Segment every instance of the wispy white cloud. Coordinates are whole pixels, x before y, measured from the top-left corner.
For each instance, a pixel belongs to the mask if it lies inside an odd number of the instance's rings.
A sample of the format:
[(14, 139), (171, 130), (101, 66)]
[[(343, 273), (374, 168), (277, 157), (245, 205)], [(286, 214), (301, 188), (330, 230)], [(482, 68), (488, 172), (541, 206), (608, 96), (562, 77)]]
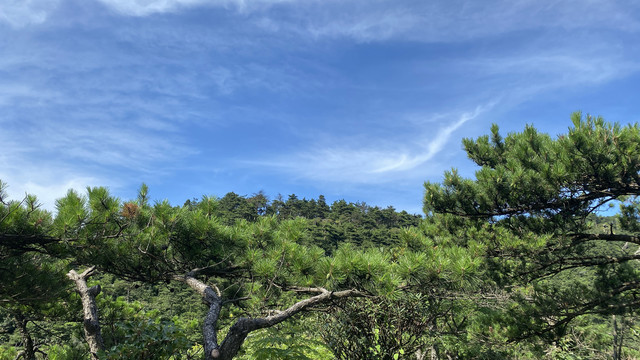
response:
[(97, 0), (108, 6), (125, 15), (136, 16), (145, 16), (156, 13), (164, 13), (178, 10), (182, 8), (205, 4), (210, 1), (205, 0)]
[[(518, 0), (476, 1), (464, 0), (442, 1), (383, 1), (355, 0), (353, 1), (335, 1), (313, 2), (307, 6), (313, 8), (313, 16), (307, 18), (306, 22), (299, 24), (315, 36), (330, 37), (345, 37), (367, 42), (394, 39), (428, 42), (456, 42), (503, 35), (508, 33), (538, 29), (548, 29), (557, 31), (586, 28), (616, 29), (626, 31), (639, 31), (640, 25), (637, 14), (640, 9), (637, 3), (627, 1), (617, 2), (605, 0), (540, 1), (536, 0)], [(307, 7), (296, 5), (295, 11), (309, 12)]]
[(120, 183), (117, 178), (111, 178), (109, 182), (98, 174), (49, 157), (46, 151), (37, 148), (36, 144), (32, 143), (32, 140), (15, 133), (0, 132), (0, 141), (3, 145), (3, 150), (0, 154), (0, 179), (8, 185), (7, 193), (12, 200), (20, 200), (27, 194), (35, 194), (44, 208), (51, 211), (55, 210), (55, 200), (65, 195), (68, 189), (74, 189), (83, 193), (86, 186), (95, 186), (108, 184), (113, 187), (118, 187)]
[(471, 61), (469, 68), (475, 68), (474, 72), (488, 76), (509, 76), (516, 77), (525, 81), (550, 82), (554, 85), (566, 84), (570, 85), (606, 82), (626, 75), (640, 69), (640, 63), (624, 59), (616, 54), (611, 54), (612, 48), (590, 49), (590, 52), (564, 48), (561, 54), (553, 50), (546, 53), (530, 54), (522, 54), (514, 56), (507, 56), (500, 58), (482, 58)]
[[(4, 52), (0, 62), (0, 77), (6, 74), (0, 84), (0, 142), (5, 150), (0, 154), (0, 178), (11, 185), (11, 195), (16, 198), (29, 191), (45, 197), (50, 210), (54, 199), (63, 195), (70, 186), (82, 190), (86, 185), (137, 186), (141, 178), (147, 181), (172, 174), (191, 165), (188, 160), (201, 152), (189, 137), (194, 137), (193, 127), (199, 134), (219, 121), (239, 121), (234, 118), (222, 119), (225, 112), (231, 112), (229, 104), (219, 105), (219, 97), (229, 96), (239, 90), (256, 89), (266, 90), (283, 88), (293, 80), (277, 70), (255, 63), (224, 64), (224, 59), (211, 63), (205, 60), (216, 57), (216, 47), (203, 37), (198, 39), (205, 42), (183, 46), (181, 39), (191, 38), (188, 32), (177, 34), (172, 30), (160, 29), (160, 33), (173, 33), (174, 37), (158, 45), (153, 38), (137, 37), (129, 27), (129, 39), (119, 30), (105, 34), (100, 45), (80, 32), (67, 44), (64, 38), (57, 42), (41, 41), (39, 37), (26, 37), (19, 42), (0, 40)], [(23, 9), (36, 10), (36, 3), (27, 3)], [(193, 58), (186, 57), (183, 50), (198, 55)], [(122, 47), (136, 50), (122, 52)]]
[(219, 0), (215, 1), (207, 0), (97, 0), (124, 15), (135, 16), (146, 16), (158, 13), (176, 12), (182, 9), (200, 6), (234, 8), (243, 12), (252, 9), (281, 3), (294, 2), (294, 0)]
[(0, 4), (0, 23), (4, 22), (14, 27), (20, 28), (29, 25), (40, 24), (46, 21), (51, 11), (55, 9), (61, 0), (3, 0)]
[[(496, 118), (496, 113), (558, 90), (596, 87), (639, 72), (636, 38), (640, 28), (637, 1), (575, 0), (560, 1), (512, 0), (477, 1), (367, 0), (0, 0), (0, 142), (7, 151), (0, 153), (0, 178), (9, 182), (17, 197), (27, 191), (58, 198), (69, 187), (92, 185), (138, 186), (140, 179), (179, 173), (186, 166), (211, 169), (234, 178), (251, 176), (227, 159), (258, 158), (270, 150), (273, 158), (249, 163), (280, 176), (330, 183), (335, 188), (339, 182), (376, 191), (392, 181), (411, 179), (418, 189), (425, 176), (455, 164), (433, 165), (452, 153), (460, 153), (458, 138)], [(294, 153), (284, 155), (278, 151), (302, 143)], [(486, 100), (500, 97), (500, 107)], [(408, 119), (396, 127), (394, 121)]]
[(324, 17), (312, 18), (306, 29), (311, 35), (317, 38), (324, 37), (346, 37), (366, 42), (371, 41), (383, 41), (401, 35), (409, 34), (414, 31), (420, 31), (420, 26), (424, 19), (419, 15), (413, 12), (408, 8), (374, 8), (374, 12), (370, 9), (357, 13), (353, 12), (339, 13), (328, 12), (320, 10), (320, 14), (324, 13)]
[[(392, 39), (433, 42), (463, 41), (531, 29), (575, 29), (584, 27), (636, 31), (640, 30), (640, 21), (637, 16), (640, 6), (635, 1), (583, 0), (553, 1), (523, 0), (496, 0), (491, 2), (466, 0), (437, 1), (393, 0), (176, 0), (93, 0), (122, 15), (142, 17), (196, 8), (221, 8), (252, 17), (249, 21), (265, 30), (310, 35), (314, 37), (346, 37), (362, 41), (381, 41)], [(0, 21), (18, 27), (45, 22), (60, 3), (67, 0), (4, 0), (0, 10)], [(278, 12), (271, 11), (277, 7)]]
[(168, 121), (161, 120), (152, 118), (143, 118), (136, 121), (134, 123), (143, 129), (147, 129), (162, 132), (174, 133), (179, 132), (179, 128), (175, 124)]
[[(137, 186), (143, 177), (148, 180), (172, 173), (182, 166), (181, 162), (198, 153), (188, 142), (181, 125), (184, 118), (190, 116), (189, 111), (178, 106), (169, 99), (155, 103), (136, 95), (134, 91), (121, 93), (109, 92), (82, 82), (82, 77), (63, 71), (68, 87), (43, 83), (41, 74), (55, 74), (61, 70), (49, 63), (43, 67), (52, 67), (51, 72), (33, 63), (28, 72), (37, 76), (23, 76), (19, 82), (0, 84), (0, 142), (4, 148), (0, 155), (0, 178), (11, 186), (10, 193), (13, 198), (20, 198), (26, 192), (38, 194), (49, 210), (53, 208), (53, 200), (61, 196), (71, 187), (81, 190), (88, 185)], [(77, 78), (77, 82), (69, 82), (70, 78)]]
[[(29, 84), (16, 82), (7, 82), (0, 85), (0, 107), (12, 105), (27, 100), (31, 100), (36, 98), (40, 101), (50, 101), (59, 97), (58, 96), (55, 91), (44, 89), (38, 89)], [(2, 120), (0, 117), (0, 123)]]
[[(424, 129), (416, 129), (413, 136), (393, 142), (382, 139), (367, 139), (367, 145), (346, 147), (339, 145), (313, 144), (313, 148), (300, 151), (299, 153), (260, 162), (249, 161), (248, 164), (269, 168), (274, 171), (284, 171), (295, 177), (299, 177), (309, 180), (326, 182), (356, 184), (368, 184), (385, 183), (406, 176), (427, 163), (442, 151), (448, 144), (453, 133), (466, 123), (476, 118), (496, 105), (496, 101), (477, 107), (472, 111), (456, 115), (438, 115), (432, 116), (438, 119), (436, 123), (427, 117), (422, 124)], [(353, 139), (346, 139), (338, 136), (332, 139), (338, 144), (354, 143)], [(442, 125), (434, 135), (430, 130), (438, 123)]]
[[(26, 175), (20, 174), (4, 174), (0, 172), (0, 179), (8, 185), (7, 192), (10, 200), (14, 200), (21, 201), (26, 194), (36, 195), (39, 203), (43, 209), (54, 212), (56, 200), (63, 198), (70, 188), (81, 194), (83, 194), (88, 186), (105, 186), (106, 182), (96, 177), (83, 174), (58, 172), (34, 179), (30, 174)], [(111, 190), (117, 190), (119, 187), (117, 183), (112, 181), (109, 186)]]
[(424, 153), (420, 152), (410, 155), (404, 154), (398, 159), (390, 161), (387, 165), (373, 170), (373, 173), (381, 173), (403, 171), (409, 171), (425, 163), (430, 160), (442, 150), (448, 143), (452, 134), (463, 125), (467, 122), (476, 118), (482, 113), (491, 109), (498, 103), (495, 101), (485, 105), (476, 107), (474, 111), (461, 114), (458, 120), (447, 124), (440, 129), (428, 144)]
[(592, 88), (631, 76), (640, 72), (640, 62), (634, 57), (630, 57), (625, 53), (632, 50), (624, 48), (612, 41), (608, 43), (593, 44), (549, 44), (546, 49), (542, 44), (518, 52), (494, 56), (478, 57), (456, 61), (452, 67), (465, 74), (474, 82), (476, 87), (485, 93), (504, 98), (506, 106), (514, 106), (533, 99), (537, 96), (559, 90), (580, 91), (587, 87)]
[(181, 161), (197, 153), (185, 143), (179, 133), (174, 132), (172, 124), (151, 119), (144, 119), (131, 125), (106, 123), (92, 124), (77, 122), (59, 124), (42, 122), (32, 127), (28, 125), (15, 130), (6, 127), (0, 134), (0, 141), (3, 145), (3, 151), (0, 155), (0, 178), (11, 186), (9, 192), (12, 198), (19, 199), (26, 193), (36, 194), (47, 209), (53, 210), (54, 200), (64, 195), (70, 187), (82, 192), (86, 186), (108, 186), (116, 190), (125, 187), (136, 187), (144, 178), (148, 181), (176, 171), (182, 166)]

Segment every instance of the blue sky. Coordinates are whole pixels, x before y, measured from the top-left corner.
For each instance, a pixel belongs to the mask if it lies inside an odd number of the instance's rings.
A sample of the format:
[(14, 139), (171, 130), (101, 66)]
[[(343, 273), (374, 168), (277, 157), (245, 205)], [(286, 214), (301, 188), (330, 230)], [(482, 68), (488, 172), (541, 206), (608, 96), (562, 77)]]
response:
[(439, 181), (445, 170), (455, 167), (470, 177), (475, 169), (461, 149), (461, 139), (485, 134), (494, 122), (505, 132), (518, 131), (527, 123), (553, 135), (567, 132), (571, 112), (579, 110), (623, 124), (640, 120), (640, 1), (593, 0), (446, 0), (420, 1), (388, 0), (0, 0), (0, 178), (9, 184), (9, 194), (17, 200), (27, 192), (36, 194), (47, 209), (70, 188), (82, 190), (87, 186), (106, 186), (123, 199), (134, 198), (142, 181), (150, 185), (152, 199), (168, 199), (175, 205), (204, 194), (222, 196), (230, 190), (245, 196), (262, 190), (271, 197), (292, 194), (312, 199), (323, 193), (329, 201), (343, 199), (420, 213), (424, 180)]

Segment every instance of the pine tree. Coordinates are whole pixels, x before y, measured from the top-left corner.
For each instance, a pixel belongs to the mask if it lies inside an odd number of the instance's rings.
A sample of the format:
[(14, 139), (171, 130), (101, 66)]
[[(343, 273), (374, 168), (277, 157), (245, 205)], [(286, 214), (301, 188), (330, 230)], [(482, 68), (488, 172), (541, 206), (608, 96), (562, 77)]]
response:
[[(462, 141), (468, 156), (480, 167), (473, 179), (462, 178), (455, 169), (446, 173), (443, 183), (426, 183), (425, 212), (435, 218), (453, 223), (471, 223), (488, 228), (492, 234), (481, 240), (487, 245), (486, 257), (495, 282), (508, 287), (520, 305), (509, 310), (513, 325), (509, 332), (513, 339), (535, 335), (553, 338), (563, 335), (571, 320), (586, 314), (622, 314), (635, 312), (640, 304), (640, 262), (637, 197), (640, 193), (640, 128), (637, 124), (625, 126), (607, 123), (601, 118), (574, 113), (572, 117), (573, 125), (566, 134), (555, 137), (540, 133), (532, 126), (528, 126), (521, 132), (502, 137), (494, 124), (489, 135)], [(615, 232), (613, 225), (605, 231), (594, 229), (589, 219), (595, 213), (609, 205), (622, 202), (621, 222), (626, 232)]]

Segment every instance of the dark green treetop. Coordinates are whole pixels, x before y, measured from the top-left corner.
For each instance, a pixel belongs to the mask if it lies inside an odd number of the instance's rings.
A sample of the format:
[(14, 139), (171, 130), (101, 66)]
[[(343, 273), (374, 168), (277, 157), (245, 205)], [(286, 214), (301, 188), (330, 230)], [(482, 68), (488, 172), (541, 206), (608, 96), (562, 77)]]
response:
[[(494, 124), (489, 135), (463, 141), (466, 153), (480, 168), (473, 179), (462, 178), (455, 170), (447, 172), (442, 183), (425, 183), (424, 211), (433, 217), (445, 222), (485, 227), (499, 236), (486, 237), (488, 265), (494, 272), (494, 279), (499, 282), (516, 282), (521, 305), (511, 314), (521, 319), (531, 319), (530, 323), (522, 322), (512, 329), (514, 337), (548, 333), (549, 329), (561, 333), (567, 323), (577, 316), (590, 313), (614, 313), (635, 312), (639, 305), (640, 287), (638, 212), (635, 200), (640, 193), (640, 130), (638, 124), (623, 126), (607, 123), (601, 118), (574, 113), (572, 117), (573, 126), (567, 133), (554, 138), (539, 132), (532, 126), (527, 126), (522, 132), (512, 133), (503, 138)], [(594, 229), (590, 221), (590, 215), (617, 201), (622, 202), (621, 223), (626, 231), (619, 233), (613, 225), (605, 230)]]

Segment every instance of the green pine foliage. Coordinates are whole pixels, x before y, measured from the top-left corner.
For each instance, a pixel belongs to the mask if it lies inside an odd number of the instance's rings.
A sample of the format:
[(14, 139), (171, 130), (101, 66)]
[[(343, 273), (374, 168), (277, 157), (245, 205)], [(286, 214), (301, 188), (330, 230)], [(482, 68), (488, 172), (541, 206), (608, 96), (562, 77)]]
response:
[[(539, 349), (538, 341), (548, 344), (556, 344), (569, 336), (581, 319), (618, 315), (635, 316), (640, 292), (640, 258), (637, 254), (638, 244), (636, 198), (640, 193), (640, 128), (637, 124), (624, 127), (606, 122), (602, 119), (577, 113), (572, 116), (573, 126), (566, 134), (553, 138), (528, 125), (522, 132), (502, 137), (495, 125), (491, 135), (463, 141), (467, 155), (480, 167), (474, 179), (464, 179), (454, 170), (447, 172), (442, 184), (426, 182), (425, 211), (434, 218), (457, 223), (450, 232), (454, 233), (462, 227), (481, 225), (498, 236), (482, 235), (486, 247), (486, 275), (507, 292), (508, 299), (495, 316), (495, 323), (504, 328), (502, 336), (513, 341), (529, 341)], [(607, 227), (594, 214), (616, 202), (622, 204), (619, 222), (606, 219)], [(625, 353), (632, 354), (632, 347), (613, 355), (618, 359)], [(553, 350), (557, 357), (566, 352)], [(546, 353), (538, 350), (538, 357)]]
[[(553, 137), (528, 126), (523, 131), (502, 136), (495, 125), (488, 135), (462, 141), (466, 152), (478, 168), (474, 178), (464, 178), (454, 169), (446, 173), (441, 183), (425, 183), (424, 218), (404, 212), (338, 200), (329, 205), (323, 196), (309, 200), (292, 195), (270, 200), (262, 191), (247, 197), (230, 192), (222, 197), (201, 196), (176, 207), (167, 201), (149, 202), (149, 189), (143, 183), (135, 200), (123, 200), (111, 195), (106, 187), (90, 187), (83, 193), (72, 190), (56, 202), (55, 216), (41, 209), (36, 198), (30, 194), (19, 200), (8, 199), (4, 182), (0, 187), (0, 358), (86, 359), (90, 357), (84, 338), (80, 297), (66, 275), (70, 270), (96, 266), (97, 271), (88, 284), (102, 287), (97, 299), (104, 346), (98, 357), (105, 359), (210, 359), (204, 353), (203, 328), (212, 304), (184, 283), (187, 276), (198, 281), (222, 299), (214, 326), (220, 343), (246, 319), (267, 319), (322, 292), (356, 291), (358, 297), (326, 299), (285, 320), (248, 333), (239, 351), (232, 355), (240, 359), (606, 359), (639, 359), (640, 345), (637, 312), (640, 295), (640, 151), (640, 126), (609, 124), (601, 118), (574, 114), (568, 133)], [(620, 206), (620, 212), (604, 217), (598, 212)]]

